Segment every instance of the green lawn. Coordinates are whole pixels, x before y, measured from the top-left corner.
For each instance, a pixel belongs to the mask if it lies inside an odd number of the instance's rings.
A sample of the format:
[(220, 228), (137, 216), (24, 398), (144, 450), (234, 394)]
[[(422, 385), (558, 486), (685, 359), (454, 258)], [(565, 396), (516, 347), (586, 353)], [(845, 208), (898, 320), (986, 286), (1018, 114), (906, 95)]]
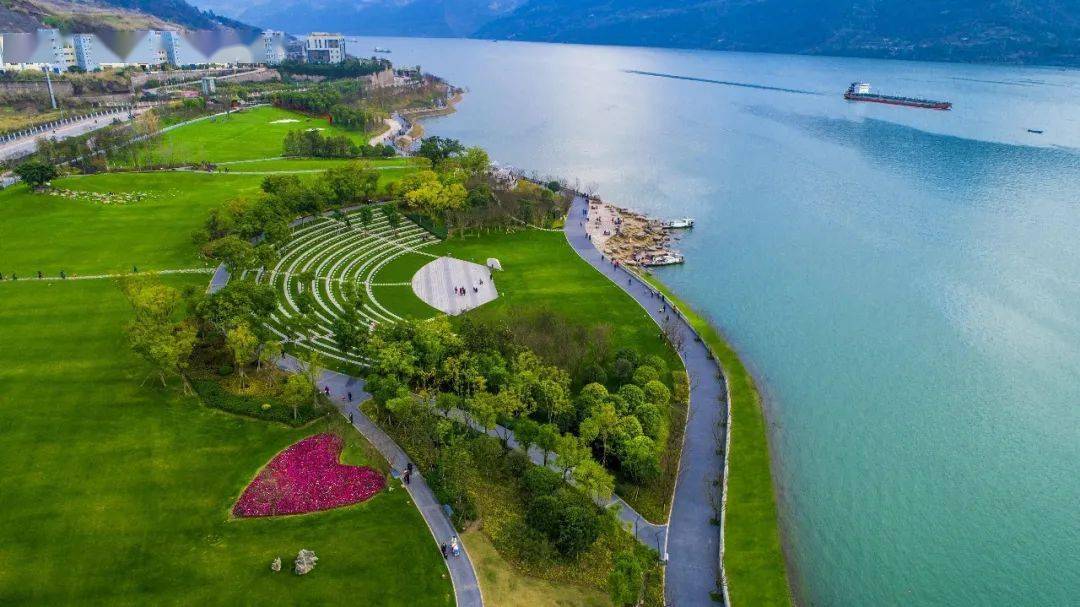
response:
[[(561, 232), (528, 230), (509, 233), (495, 232), (479, 236), (456, 237), (423, 250), (436, 255), (449, 255), (484, 265), (490, 256), (499, 259), (504, 270), (493, 274), (500, 298), (466, 314), (478, 318), (492, 317), (517, 309), (552, 309), (588, 326), (605, 324), (611, 327), (614, 348), (634, 347), (644, 354), (656, 354), (668, 359), (671, 369), (682, 369), (682, 363), (660, 338), (657, 326), (633, 299), (574, 253)], [(377, 282), (398, 282), (410, 280), (413, 274), (432, 258), (420, 255), (404, 255), (384, 267), (373, 279)], [(409, 290), (398, 299), (415, 299), (417, 304), (425, 305)]]
[(793, 601), (789, 587), (779, 531), (775, 495), (770, 468), (770, 457), (765, 420), (760, 397), (752, 377), (734, 350), (710, 322), (683, 302), (655, 277), (643, 273), (644, 278), (676, 304), (712, 351), (723, 369), (731, 400), (730, 446), (725, 528), (725, 566), (732, 603), (738, 605), (792, 605)]
[(331, 125), (325, 118), (315, 118), (275, 107), (267, 106), (240, 111), (226, 116), (207, 119), (177, 128), (164, 134), (155, 140), (155, 151), (159, 159), (166, 162), (215, 162), (277, 157), (282, 154), (284, 137), (290, 130), (321, 129), (324, 135), (345, 134), (359, 143), (366, 143), (369, 137), (366, 133), (345, 130)]
[(262, 178), (254, 176), (221, 176), (187, 173), (115, 173), (56, 180), (56, 187), (74, 191), (146, 193), (146, 199), (128, 204), (107, 204), (82, 198), (74, 199), (30, 192), (23, 184), (0, 191), (0, 272), (28, 277), (39, 270), (53, 277), (60, 271), (83, 275), (131, 271), (133, 265), (142, 270), (153, 270), (203, 267), (208, 264), (198, 256), (190, 235), (204, 223), (210, 209), (235, 196), (256, 193)]
[[(130, 310), (111, 280), (46, 283), (6, 281), (0, 284), (0, 416), (2, 423), (0, 492), (4, 503), (0, 516), (0, 602), (7, 604), (332, 604), (348, 600), (371, 605), (453, 605), (452, 589), (438, 550), (418, 512), (400, 489), (356, 506), (297, 517), (231, 520), (229, 509), (250, 478), (277, 452), (304, 436), (328, 429), (345, 430), (337, 415), (300, 430), (220, 413), (151, 380), (140, 386), (149, 369), (128, 350), (121, 330)], [(301, 548), (313, 549), (321, 559), (313, 573), (301, 578), (287, 571), (290, 561)], [(352, 443), (346, 453), (349, 464), (371, 460), (355, 433), (345, 433)], [(173, 277), (169, 284), (205, 283), (205, 277)], [(279, 555), (286, 564), (286, 572), (271, 573), (269, 563)], [(13, 231), (11, 222), (4, 222), (3, 237)]]
[(245, 160), (218, 164), (219, 170), (227, 167), (230, 172), (295, 172), (320, 171), (358, 161), (367, 162), (383, 171), (392, 171), (396, 169), (414, 169), (429, 164), (423, 159), (401, 158), (377, 159), (339, 159), (317, 158), (279, 158), (266, 160)]

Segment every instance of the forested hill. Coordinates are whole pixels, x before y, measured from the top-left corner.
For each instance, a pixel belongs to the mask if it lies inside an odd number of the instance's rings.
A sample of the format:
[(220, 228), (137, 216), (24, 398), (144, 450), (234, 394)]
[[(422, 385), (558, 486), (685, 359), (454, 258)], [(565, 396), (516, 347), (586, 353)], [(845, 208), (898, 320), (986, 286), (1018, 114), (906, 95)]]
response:
[(252, 24), (300, 33), (318, 29), (360, 35), (445, 36), (673, 47), (978, 62), (1080, 65), (1080, 0), (190, 0), (201, 7), (232, 15)]
[(108, 30), (168, 29), (181, 29), (200, 30), (226, 28), (252, 32), (255, 27), (196, 8), (184, 0), (3, 0), (0, 4), (0, 32), (31, 32), (40, 27), (57, 27), (67, 31), (80, 32), (94, 32)]
[(474, 37), (607, 44), (616, 44), (934, 60), (1080, 65), (1080, 7), (1075, 0), (701, 0), (697, 1), (645, 0), (534, 0), (510, 14), (487, 23), (472, 33)]

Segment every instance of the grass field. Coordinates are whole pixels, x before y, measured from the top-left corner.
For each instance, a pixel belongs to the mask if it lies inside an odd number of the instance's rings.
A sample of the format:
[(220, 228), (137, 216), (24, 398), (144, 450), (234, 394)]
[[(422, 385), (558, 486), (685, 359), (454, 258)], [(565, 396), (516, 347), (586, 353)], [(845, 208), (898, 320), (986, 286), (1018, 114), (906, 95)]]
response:
[(534, 578), (517, 573), (499, 554), (485, 534), (477, 530), (461, 534), (474, 564), (486, 604), (495, 607), (611, 607), (610, 598), (595, 589), (578, 587)]
[(358, 143), (366, 143), (369, 137), (367, 133), (350, 131), (333, 126), (324, 118), (314, 118), (279, 108), (268, 106), (250, 109), (224, 116), (204, 120), (169, 131), (155, 140), (155, 151), (160, 160), (170, 162), (216, 162), (276, 157), (282, 154), (284, 136), (291, 130), (321, 129), (325, 136), (344, 134)]
[(770, 469), (770, 457), (762, 402), (751, 375), (734, 350), (710, 322), (683, 302), (655, 277), (645, 274), (644, 278), (674, 302), (713, 352), (724, 371), (731, 401), (730, 445), (725, 528), (725, 566), (732, 603), (738, 605), (793, 605), (779, 532), (775, 494)]
[[(299, 430), (213, 411), (151, 380), (140, 386), (149, 369), (126, 347), (121, 327), (131, 313), (112, 280), (45, 283), (26, 281), (0, 283), (0, 418), (2, 422), (0, 493), (5, 498), (0, 518), (0, 603), (75, 604), (331, 604), (347, 599), (374, 605), (453, 605), (452, 589), (436, 546), (420, 516), (403, 491), (387, 492), (357, 506), (303, 516), (268, 519), (231, 520), (230, 507), (251, 477), (278, 451), (305, 436), (328, 428), (344, 430), (336, 416)], [(302, 578), (287, 572), (288, 564), (300, 548), (313, 549), (321, 560), (313, 573)], [(354, 444), (347, 449), (348, 463), (360, 463), (368, 457), (355, 432), (344, 433)], [(268, 565), (277, 555), (284, 559), (287, 570), (274, 575)], [(205, 277), (167, 278), (175, 286), (191, 281), (205, 285)]]
[(321, 171), (331, 168), (342, 166), (358, 160), (369, 163), (383, 171), (392, 171), (396, 169), (410, 169), (418, 167), (425, 167), (429, 164), (423, 159), (400, 158), (378, 159), (356, 159), (296, 158), (275, 158), (271, 159), (243, 160), (217, 164), (220, 170), (228, 166), (229, 172), (292, 172)]
[[(425, 249), (428, 253), (449, 255), (483, 265), (490, 256), (499, 259), (504, 270), (493, 275), (500, 294), (498, 299), (466, 314), (478, 318), (497, 316), (515, 310), (551, 309), (581, 323), (594, 326), (604, 324), (611, 326), (613, 347), (636, 347), (644, 354), (656, 354), (668, 359), (671, 369), (682, 369), (681, 361), (660, 338), (655, 324), (635, 301), (574, 253), (561, 232), (527, 230), (510, 233), (494, 232), (480, 236), (456, 237)], [(432, 258), (419, 255), (405, 255), (384, 267), (373, 279), (378, 282), (397, 282), (410, 280), (413, 274)], [(424, 304), (406, 286), (395, 301), (414, 299), (415, 303), (397, 303), (413, 307)]]
[(110, 204), (36, 193), (21, 185), (0, 191), (0, 215), (4, 219), (0, 231), (0, 272), (27, 277), (39, 270), (53, 277), (61, 270), (80, 275), (131, 271), (133, 265), (142, 270), (202, 267), (208, 264), (198, 256), (190, 235), (205, 222), (210, 209), (233, 197), (257, 191), (262, 178), (253, 176), (218, 176), (189, 173), (156, 173), (134, 174), (119, 173), (60, 179), (53, 184), (58, 188), (95, 192), (144, 192), (148, 198), (129, 204)]

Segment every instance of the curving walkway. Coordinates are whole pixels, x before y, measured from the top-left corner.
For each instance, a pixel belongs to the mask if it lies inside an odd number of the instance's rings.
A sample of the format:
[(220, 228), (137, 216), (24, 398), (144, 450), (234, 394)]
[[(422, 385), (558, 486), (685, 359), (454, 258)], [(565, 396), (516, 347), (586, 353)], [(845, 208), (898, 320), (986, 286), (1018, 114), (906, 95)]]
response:
[(720, 562), (722, 528), (712, 523), (715, 513), (710, 495), (723, 469), (723, 457), (718, 451), (714, 429), (719, 426), (726, 429), (726, 390), (717, 364), (691, 327), (646, 284), (625, 269), (615, 267), (593, 246), (580, 222), (586, 220), (587, 203), (584, 197), (576, 196), (571, 206), (564, 229), (569, 244), (585, 260), (634, 298), (659, 325), (669, 316), (678, 320), (678, 329), (683, 335), (684, 346), (681, 355), (690, 378), (691, 396), (676, 488), (668, 523), (666, 551), (668, 560), (665, 583), (666, 604), (678, 606), (710, 604), (710, 594), (721, 586), (722, 574)]
[[(329, 397), (339, 411), (387, 460), (393, 469), (401, 471), (409, 460), (402, 449), (359, 409), (359, 404), (371, 396), (364, 391), (364, 380), (324, 369), (318, 380), (319, 388), (329, 388)], [(437, 544), (442, 544), (457, 534), (419, 470), (415, 468), (410, 484), (405, 486), (429, 528)], [(475, 569), (462, 541), (462, 552), (458, 557), (451, 556), (446, 560), (455, 594), (457, 607), (483, 607), (483, 601)], [(300, 372), (306, 367), (304, 363), (289, 355), (284, 355), (277, 365), (287, 372)], [(353, 399), (350, 403), (347, 396), (351, 392)]]
[[(599, 499), (595, 500), (598, 505), (606, 509), (617, 509), (616, 514), (625, 527), (641, 543), (662, 553), (667, 541), (667, 525), (652, 523), (643, 517), (618, 495), (613, 493), (610, 499), (605, 500)], [(523, 450), (513, 431), (498, 424), (489, 428), (485, 428), (470, 418), (467, 413), (459, 409), (452, 409), (444, 416), (467, 425), (474, 430), (493, 437), (506, 440), (508, 447), (518, 450)], [(557, 457), (554, 452), (547, 452), (532, 444), (526, 453), (534, 465), (547, 467), (557, 472), (562, 472), (554, 463)], [(568, 480), (569, 484), (576, 485), (572, 478)]]

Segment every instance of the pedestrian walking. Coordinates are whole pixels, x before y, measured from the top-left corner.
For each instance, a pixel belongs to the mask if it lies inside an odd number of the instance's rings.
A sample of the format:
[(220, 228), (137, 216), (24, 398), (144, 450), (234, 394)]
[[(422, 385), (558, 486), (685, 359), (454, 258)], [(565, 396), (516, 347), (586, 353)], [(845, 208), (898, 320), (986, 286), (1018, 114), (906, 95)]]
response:
[(350, 412), (349, 417), (350, 426), (352, 423), (353, 425), (354, 419), (354, 417), (352, 412)]
[(347, 397), (349, 402), (352, 402), (353, 398), (351, 391), (347, 393)]
[(330, 390), (328, 386), (324, 386), (324, 394), (328, 396), (329, 396), (330, 392)]
[(448, 548), (446, 543), (442, 543), (440, 546), (441, 552), (444, 559), (448, 559)]
[(411, 481), (411, 469), (407, 469), (403, 477), (405, 485), (409, 485)]

